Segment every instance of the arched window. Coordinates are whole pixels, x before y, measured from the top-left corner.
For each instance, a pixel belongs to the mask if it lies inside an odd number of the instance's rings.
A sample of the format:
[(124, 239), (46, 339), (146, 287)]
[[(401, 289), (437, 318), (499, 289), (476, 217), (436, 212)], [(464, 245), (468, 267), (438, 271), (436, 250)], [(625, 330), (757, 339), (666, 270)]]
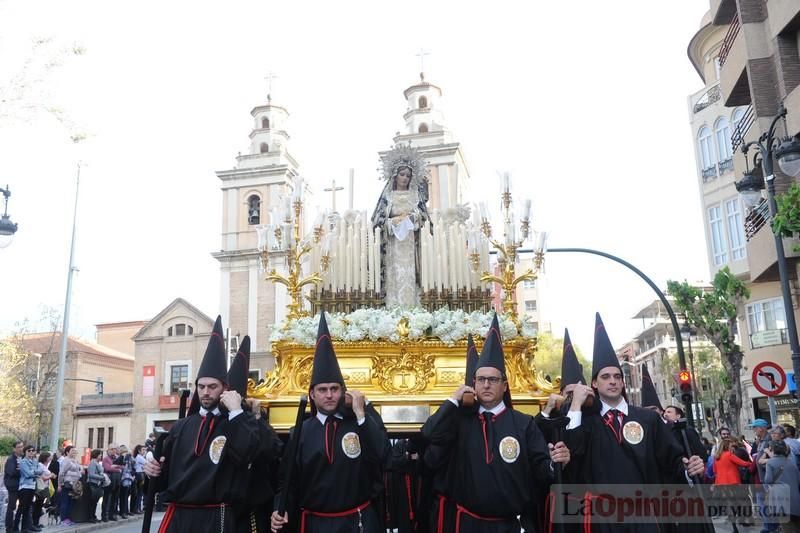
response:
[(703, 126), (698, 133), (698, 145), (702, 170), (704, 170), (714, 166), (714, 150), (713, 148), (711, 131), (707, 126)]
[(429, 131), (427, 124), (423, 123), (419, 125), (418, 132), (421, 133), (425, 133)]
[(261, 199), (256, 195), (252, 195), (247, 199), (248, 211), (248, 225), (256, 225), (260, 224), (260, 215)]
[(728, 160), (732, 157), (731, 134), (729, 123), (726, 117), (720, 117), (715, 124), (715, 134), (718, 152), (718, 158), (719, 162)]
[(428, 102), (426, 96), (420, 96), (418, 102), (418, 106), (420, 109), (424, 109), (428, 107)]
[(269, 120), (267, 117), (263, 117), (265, 118), (262, 118), (261, 127), (264, 129), (269, 129), (270, 125), (269, 124)]
[(260, 153), (265, 153), (269, 152), (269, 148), (267, 143), (262, 143), (260, 146)]
[(746, 107), (737, 107), (732, 116), (733, 128), (737, 128), (742, 119), (743, 119), (746, 112)]

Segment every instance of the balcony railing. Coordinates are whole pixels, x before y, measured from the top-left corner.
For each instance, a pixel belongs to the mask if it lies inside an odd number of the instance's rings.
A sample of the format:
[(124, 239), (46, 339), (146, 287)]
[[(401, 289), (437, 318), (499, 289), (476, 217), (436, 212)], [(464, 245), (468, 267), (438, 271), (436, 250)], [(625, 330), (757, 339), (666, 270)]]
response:
[(735, 127), (731, 136), (731, 142), (732, 150), (734, 154), (740, 145), (744, 144), (744, 138), (755, 120), (755, 115), (753, 107), (751, 103), (747, 108), (744, 114)]
[(733, 163), (733, 159), (734, 158), (731, 157), (719, 162), (718, 165), (719, 174), (721, 175), (734, 169)]
[(754, 207), (747, 215), (744, 222), (746, 240), (750, 241), (753, 236), (766, 224), (770, 221), (769, 207), (767, 200), (762, 198), (761, 202)]
[(723, 66), (739, 32), (740, 28), (740, 21), (737, 13), (731, 22), (722, 44), (718, 58), (720, 67)]
[(721, 91), (718, 83), (711, 87), (698, 99), (693, 108), (693, 113), (696, 114), (709, 106), (717, 102), (721, 99)]
[(178, 409), (179, 407), (180, 399), (178, 394), (172, 394), (170, 395), (159, 395), (159, 399), (158, 404), (159, 409)]
[(717, 173), (717, 165), (713, 165), (709, 167), (702, 170), (702, 177), (704, 183), (716, 178), (718, 174)]
[(753, 349), (784, 344), (788, 344), (788, 329), (785, 329), (760, 331), (749, 335), (750, 348)]

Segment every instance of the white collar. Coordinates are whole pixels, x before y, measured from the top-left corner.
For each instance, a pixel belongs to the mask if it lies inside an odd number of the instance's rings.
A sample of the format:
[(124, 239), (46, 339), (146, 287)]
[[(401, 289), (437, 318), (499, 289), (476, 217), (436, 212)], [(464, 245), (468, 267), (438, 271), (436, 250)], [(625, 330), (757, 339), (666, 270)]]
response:
[(487, 411), (491, 413), (496, 416), (506, 409), (505, 403), (501, 399), (501, 402), (491, 409), (486, 409), (482, 406), (479, 407), (479, 414), (482, 414)]
[[(318, 411), (317, 411), (316, 415), (317, 419), (321, 422), (322, 425), (324, 425), (328, 417), (328, 415), (326, 415)], [(344, 417), (339, 413), (338, 412), (334, 414), (334, 417), (341, 420)]]
[(600, 411), (601, 416), (605, 416), (608, 411), (612, 409), (616, 409), (621, 412), (626, 416), (628, 415), (628, 405), (624, 397), (621, 397), (620, 402), (616, 407), (613, 407), (601, 400), (601, 413)]
[[(206, 409), (200, 406), (199, 413), (202, 417), (206, 417), (209, 411)], [(219, 409), (217, 406), (212, 412), (213, 416), (218, 416), (221, 414)]]

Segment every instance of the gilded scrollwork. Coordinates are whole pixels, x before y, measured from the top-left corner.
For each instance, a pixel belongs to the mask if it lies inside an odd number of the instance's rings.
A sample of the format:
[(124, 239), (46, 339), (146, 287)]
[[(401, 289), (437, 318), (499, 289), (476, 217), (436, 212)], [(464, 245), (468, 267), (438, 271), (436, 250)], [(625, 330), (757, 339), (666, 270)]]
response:
[(391, 394), (410, 394), (422, 392), (427, 388), (430, 378), (434, 373), (435, 354), (420, 352), (410, 352), (403, 346), (400, 356), (389, 356), (373, 357), (373, 363), (375, 370), (374, 376), (380, 388), (384, 391)]

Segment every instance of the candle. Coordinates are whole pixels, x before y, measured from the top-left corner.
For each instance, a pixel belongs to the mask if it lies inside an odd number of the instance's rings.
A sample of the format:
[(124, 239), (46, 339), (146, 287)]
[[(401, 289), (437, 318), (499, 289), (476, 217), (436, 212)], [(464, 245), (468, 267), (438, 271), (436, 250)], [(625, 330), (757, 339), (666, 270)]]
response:
[(480, 215), (482, 221), (487, 221), (488, 219), (488, 210), (486, 202), (483, 201), (479, 203)]
[(537, 241), (537, 245), (536, 250), (542, 252), (546, 251), (547, 237), (547, 232), (541, 231), (543, 232), (539, 232)]
[(530, 221), (531, 209), (531, 201), (530, 199), (526, 199), (524, 203), (523, 217), (523, 221), (524, 220)]
[(283, 196), (283, 221), (292, 221), (292, 216), (291, 199), (289, 195)]
[(355, 169), (351, 168), (349, 174), (349, 198), (348, 209), (353, 210), (354, 186), (354, 170)]
[(293, 201), (295, 202), (303, 200), (303, 178), (300, 176), (296, 176), (294, 182)]
[[(366, 245), (365, 249), (368, 256), (368, 263), (369, 281), (368, 288), (374, 290), (375, 266), (375, 259), (373, 251), (374, 247), (374, 234), (367, 230), (366, 233), (367, 238)], [(365, 230), (367, 227), (365, 224)]]
[(380, 227), (376, 227), (374, 230), (374, 239), (375, 275), (374, 284), (376, 293), (380, 293), (381, 289), (381, 278), (380, 274), (381, 268), (381, 261), (380, 252), (381, 240)]
[(508, 193), (511, 189), (511, 177), (509, 172), (504, 172), (503, 176), (503, 180), (504, 192)]

